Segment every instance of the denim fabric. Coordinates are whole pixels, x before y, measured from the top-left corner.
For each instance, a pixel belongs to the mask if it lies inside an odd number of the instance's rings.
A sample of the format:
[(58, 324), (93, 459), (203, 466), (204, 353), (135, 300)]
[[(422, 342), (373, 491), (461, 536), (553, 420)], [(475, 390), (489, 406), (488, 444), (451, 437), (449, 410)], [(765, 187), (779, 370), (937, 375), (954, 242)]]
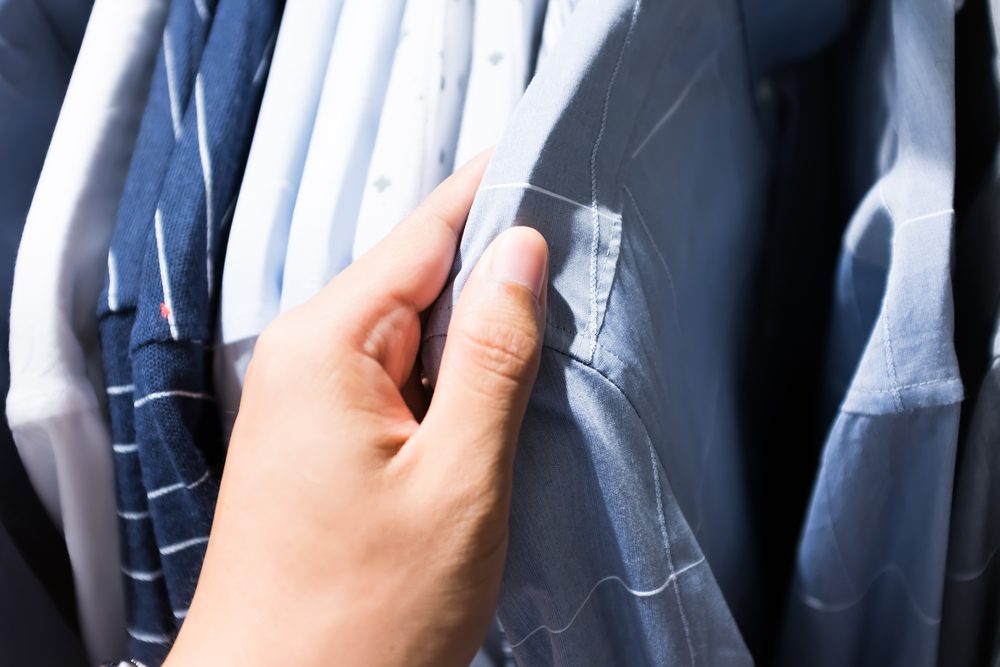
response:
[(829, 402), (837, 408), (826, 442), (798, 550), (796, 575), (786, 617), (781, 660), (786, 665), (847, 666), (928, 666), (936, 660), (959, 414), (963, 391), (954, 350), (951, 274), (954, 163), (953, 29), (955, 5), (935, 0), (884, 0), (871, 7), (856, 71), (849, 156), (854, 188), (867, 190), (845, 233), (836, 280), (827, 369)]
[(231, 219), (257, 115), (280, 15), (278, 0), (220, 0), (193, 86), (193, 91), (153, 215), (153, 232), (143, 251), (142, 275), (135, 320), (128, 347), (132, 362), (136, 454), (169, 601), (168, 611), (179, 623), (185, 617), (198, 580), (214, 512), (223, 452), (211, 381), (211, 345), (225, 245), (223, 235)]
[[(1000, 570), (995, 557), (1000, 547), (1000, 367), (1000, 323), (997, 319), (1000, 296), (1000, 199), (1000, 152), (996, 153), (993, 166), (961, 225), (957, 238), (956, 279), (956, 338), (963, 375), (971, 392), (963, 416), (963, 437), (960, 445), (952, 509), (938, 665), (960, 667), (996, 664), (1000, 657)], [(993, 41), (992, 60), (995, 78), (1000, 72), (997, 48), (1000, 43), (1000, 1), (991, 0), (989, 4)], [(1000, 88), (1000, 82), (994, 82), (994, 95)]]
[(148, 664), (159, 664), (163, 660), (177, 628), (163, 576), (163, 569), (148, 505), (147, 490), (143, 482), (134, 422), (133, 363), (129, 353), (129, 343), (138, 305), (141, 273), (146, 249), (153, 231), (154, 214), (176, 141), (183, 135), (182, 122), (212, 23), (215, 1), (172, 3), (147, 102), (119, 208), (117, 225), (112, 235), (105, 288), (97, 305), (112, 427), (123, 572), (125, 576), (126, 617), (130, 639), (129, 655)]
[[(0, 340), (9, 340), (9, 316), (15, 261), (27, 214), (86, 27), (93, 0), (0, 0)], [(19, 452), (5, 422), (0, 428), (0, 521), (69, 626), (76, 629), (78, 621), (71, 564), (63, 538), (54, 465), (51, 457), (36, 462)], [(5, 401), (10, 381), (8, 358), (5, 354), (0, 362), (0, 393)]]
[(551, 256), (547, 324), (539, 374), (520, 435), (514, 473), (509, 545), (498, 614), (520, 665), (751, 664), (751, 660), (730, 610), (752, 616), (755, 568), (743, 486), (736, 413), (734, 369), (746, 277), (754, 261), (769, 163), (754, 108), (740, 6), (727, 0), (652, 2), (582, 0), (518, 105), (487, 170), (469, 218), (450, 284), (431, 312), (421, 355), (430, 380), (435, 381), (451, 311), (476, 260), (501, 231), (514, 225), (532, 225), (548, 239)]

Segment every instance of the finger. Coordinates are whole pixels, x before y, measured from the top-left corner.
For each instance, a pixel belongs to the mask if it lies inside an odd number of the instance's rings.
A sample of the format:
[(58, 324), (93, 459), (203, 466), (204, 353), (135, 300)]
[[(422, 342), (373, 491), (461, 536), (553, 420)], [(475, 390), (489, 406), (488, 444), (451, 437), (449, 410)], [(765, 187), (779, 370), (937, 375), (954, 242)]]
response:
[(372, 297), (383, 303), (386, 299), (412, 305), (416, 312), (427, 309), (444, 288), (473, 200), (492, 153), (491, 147), (469, 161), (442, 183), (406, 218), (402, 221), (380, 242), (343, 272), (358, 285), (359, 305), (373, 304)]
[(517, 437), (538, 368), (544, 331), (548, 254), (546, 242), (536, 229), (517, 227), (502, 233), (489, 247), (474, 269), (460, 297), (450, 323), (434, 395), (428, 412), (417, 434), (417, 448), (434, 449), (431, 458), (446, 462), (459, 462), (464, 469), (509, 478)]

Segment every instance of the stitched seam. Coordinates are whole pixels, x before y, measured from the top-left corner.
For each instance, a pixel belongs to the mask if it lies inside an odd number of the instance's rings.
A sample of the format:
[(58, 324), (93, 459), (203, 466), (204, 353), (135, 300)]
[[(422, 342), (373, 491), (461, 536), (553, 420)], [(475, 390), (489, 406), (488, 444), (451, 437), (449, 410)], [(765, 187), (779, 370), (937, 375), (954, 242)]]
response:
[(852, 388), (851, 391), (855, 392), (872, 393), (877, 394), (896, 393), (896, 390), (901, 390), (937, 384), (960, 382), (960, 378), (948, 378), (944, 379), (937, 379), (928, 381), (897, 386), (895, 390), (893, 389), (888, 390), (882, 389), (860, 388)]
[[(883, 330), (883, 344), (891, 390), (890, 392), (893, 396), (897, 412), (903, 412), (904, 408), (899, 389), (894, 357), (892, 348), (888, 306), (886, 302), (882, 307)], [(883, 186), (884, 180), (880, 180), (879, 185), (880, 196), (893, 224), (895, 230), (896, 222), (895, 217), (886, 200)], [(892, 270), (891, 264), (887, 275), (885, 291), (887, 295), (891, 292)]]
[(634, 6), (629, 26), (609, 82), (605, 97), (601, 123), (597, 138), (591, 155), (592, 215), (593, 232), (591, 248), (590, 303), (590, 334), (591, 344), (589, 356), (591, 361), (596, 351), (598, 317), (597, 308), (597, 269), (600, 235), (599, 216), (598, 212), (596, 162), (597, 154), (605, 132), (613, 85), (617, 76), (630, 37), (635, 25), (641, 0), (637, 0)]
[(647, 437), (647, 442), (650, 453), (655, 490), (658, 518), (661, 534), (663, 539), (668, 566), (673, 585), (675, 596), (677, 602), (692, 665), (696, 663), (694, 650), (691, 638), (689, 625), (680, 594), (668, 535), (663, 507), (662, 494), (656, 453), (651, 440)]

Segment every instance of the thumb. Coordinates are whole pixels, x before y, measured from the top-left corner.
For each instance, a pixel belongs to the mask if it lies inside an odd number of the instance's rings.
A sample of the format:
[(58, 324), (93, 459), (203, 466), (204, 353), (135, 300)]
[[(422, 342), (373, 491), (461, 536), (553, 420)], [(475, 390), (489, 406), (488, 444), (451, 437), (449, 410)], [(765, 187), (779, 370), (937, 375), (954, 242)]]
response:
[(458, 464), (470, 483), (503, 481), (509, 480), (518, 433), (538, 370), (545, 324), (545, 306), (549, 255), (546, 242), (539, 232), (529, 227), (516, 227), (502, 233), (487, 249), (472, 272), (462, 292), (451, 319), (433, 399), (419, 430), (420, 439), (431, 449), (427, 457), (452, 469), (448, 462)]

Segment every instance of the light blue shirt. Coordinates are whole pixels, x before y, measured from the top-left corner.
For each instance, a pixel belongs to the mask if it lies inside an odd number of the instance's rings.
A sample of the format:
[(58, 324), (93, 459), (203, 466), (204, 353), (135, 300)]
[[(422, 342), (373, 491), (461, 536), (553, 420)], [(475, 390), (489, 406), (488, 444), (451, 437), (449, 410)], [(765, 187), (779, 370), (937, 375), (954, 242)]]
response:
[(769, 159), (755, 112), (740, 7), (730, 0), (663, 2), (582, 0), (519, 103), (487, 170), (468, 221), (450, 284), (434, 307), (425, 332), (423, 364), (433, 381), (441, 357), (450, 313), (476, 260), (500, 232), (516, 224), (534, 226), (548, 239), (551, 256), (547, 323), (541, 366), (521, 432), (515, 466), (508, 551), (498, 613), (520, 665), (752, 664), (731, 612), (751, 614), (755, 568), (743, 485), (734, 370), (744, 284), (755, 259), (769, 179)]
[(829, 430), (801, 538), (782, 647), (783, 665), (916, 667), (936, 662), (960, 403), (964, 395), (954, 349), (951, 265), (953, 222), (952, 201), (955, 161), (953, 3), (936, 0), (881, 0), (868, 10), (858, 60), (850, 73), (852, 110), (848, 164), (854, 165), (853, 186), (864, 193), (845, 234), (836, 279), (827, 372), (828, 398), (838, 409)]

